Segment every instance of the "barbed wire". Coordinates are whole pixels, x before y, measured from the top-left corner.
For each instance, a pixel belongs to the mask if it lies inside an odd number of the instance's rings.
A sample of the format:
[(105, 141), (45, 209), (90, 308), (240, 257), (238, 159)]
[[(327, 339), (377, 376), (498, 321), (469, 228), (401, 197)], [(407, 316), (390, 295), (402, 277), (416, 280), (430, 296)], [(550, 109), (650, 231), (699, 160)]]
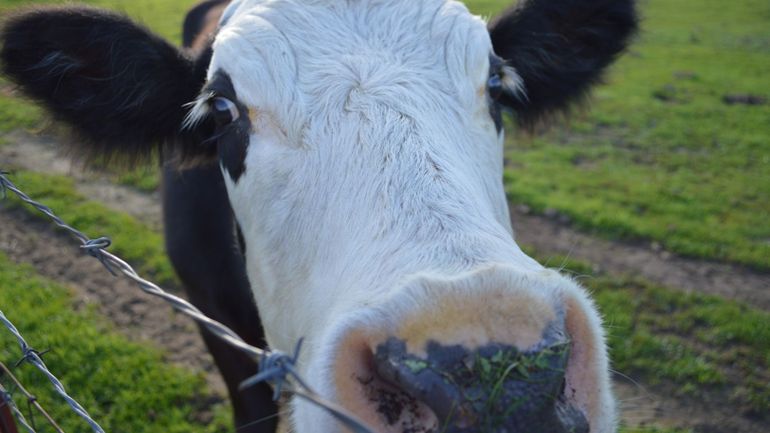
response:
[(19, 423), (30, 433), (36, 433), (34, 429), (26, 419), (13, 400), (12, 394), (5, 389), (1, 383), (0, 385), (0, 402), (5, 404), (9, 408), (11, 412)]
[[(19, 391), (26, 399), (30, 407), (30, 417), (32, 421), (30, 424), (34, 430), (35, 426), (34, 419), (32, 415), (31, 410), (33, 407), (41, 414), (57, 433), (64, 433), (63, 430), (50, 415), (40, 404), (36, 397), (26, 390), (20, 381), (6, 365), (0, 361), (0, 377), (7, 377), (13, 385), (15, 389)], [(6, 391), (6, 401), (12, 398), (13, 393), (8, 392)], [(2, 386), (0, 383), (0, 389)]]
[[(274, 397), (278, 398), (282, 389), (306, 400), (323, 409), (355, 433), (375, 433), (370, 428), (344, 408), (324, 399), (312, 389), (296, 370), (295, 366), (301, 347), (301, 340), (297, 345), (294, 356), (290, 356), (280, 351), (269, 351), (258, 348), (249, 344), (228, 327), (202, 313), (199, 309), (187, 301), (165, 291), (155, 284), (143, 278), (124, 260), (106, 250), (111, 244), (111, 240), (106, 237), (92, 239), (61, 219), (48, 207), (32, 199), (7, 178), (8, 173), (0, 169), (0, 197), (4, 198), (7, 191), (11, 191), (23, 201), (44, 214), (58, 226), (71, 234), (81, 242), (80, 248), (93, 257), (100, 261), (107, 270), (114, 275), (120, 274), (137, 283), (142, 291), (165, 300), (176, 310), (198, 322), (220, 339), (259, 360), (259, 373), (243, 383), (241, 387), (248, 387), (263, 382), (271, 383), (277, 391)], [(25, 358), (32, 361), (50, 380), (65, 399), (75, 412), (86, 419), (90, 420), (85, 410), (65, 393), (61, 384), (45, 367), (37, 352), (33, 350), (24, 342), (22, 346)], [(0, 311), (3, 323), (23, 342), (15, 327)], [(89, 422), (96, 433), (104, 433), (99, 424)], [(291, 384), (290, 378), (296, 383)]]
[(0, 309), (0, 321), (15, 337), (21, 347), (23, 356), (22, 361), (33, 365), (44, 374), (53, 385), (56, 392), (60, 395), (76, 414), (85, 420), (91, 427), (94, 432), (99, 433), (105, 433), (101, 426), (96, 422), (80, 404), (67, 393), (63, 384), (48, 369), (40, 356), (39, 352), (31, 348), (14, 325), (7, 318)]

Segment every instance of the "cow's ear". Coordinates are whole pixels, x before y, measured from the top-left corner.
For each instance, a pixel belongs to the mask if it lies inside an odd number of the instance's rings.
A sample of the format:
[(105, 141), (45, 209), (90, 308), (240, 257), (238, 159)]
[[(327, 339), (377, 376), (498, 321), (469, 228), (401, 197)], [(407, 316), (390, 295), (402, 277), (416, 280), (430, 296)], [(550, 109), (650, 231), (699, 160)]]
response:
[(178, 49), (121, 15), (88, 7), (30, 9), (6, 19), (1, 35), (0, 66), (4, 74), (20, 86), (24, 93), (45, 105), (54, 116), (70, 125), (82, 140), (77, 146), (84, 155), (109, 156), (119, 154), (138, 156), (150, 153), (156, 144), (178, 142), (182, 134), (193, 135), (196, 131), (183, 131), (181, 126), (187, 110), (184, 105), (193, 100), (203, 84), (205, 69), (198, 67), (194, 60), (186, 58)]
[(573, 101), (585, 95), (590, 86), (599, 81), (605, 68), (625, 49), (637, 27), (637, 18), (634, 0), (521, 0), (521, 2), (491, 22), (489, 28), (494, 50), (517, 74), (521, 89), (502, 96), (501, 102), (515, 111), (520, 122), (524, 124), (531, 124), (545, 114), (566, 108)]

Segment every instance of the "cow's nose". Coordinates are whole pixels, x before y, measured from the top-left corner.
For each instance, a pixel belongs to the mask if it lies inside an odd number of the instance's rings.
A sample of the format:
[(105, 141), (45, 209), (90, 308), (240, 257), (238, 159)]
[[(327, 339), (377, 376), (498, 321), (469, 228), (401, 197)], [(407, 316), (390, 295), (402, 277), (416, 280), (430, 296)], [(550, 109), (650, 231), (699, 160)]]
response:
[(551, 273), (523, 273), (503, 267), (491, 267), (452, 279), (439, 279), (428, 276), (415, 280), (376, 307), (358, 312), (341, 322), (330, 345), (335, 353), (329, 365), (333, 373), (333, 391), (338, 402), (363, 419), (379, 433), (471, 433), (579, 433), (612, 431), (613, 406), (610, 398), (606, 359), (599, 320), (584, 294), (568, 280)]
[(377, 346), (373, 365), (378, 377), (431, 409), (440, 423), (440, 431), (450, 433), (489, 432), (546, 433), (588, 433), (589, 426), (583, 414), (567, 402), (564, 396), (565, 375), (569, 358), (570, 343), (560, 326), (550, 326), (542, 342), (524, 352), (512, 346), (492, 344), (471, 351), (460, 345), (446, 346), (433, 342), (428, 344), (427, 350), (419, 355), (409, 353), (405, 343), (394, 337)]

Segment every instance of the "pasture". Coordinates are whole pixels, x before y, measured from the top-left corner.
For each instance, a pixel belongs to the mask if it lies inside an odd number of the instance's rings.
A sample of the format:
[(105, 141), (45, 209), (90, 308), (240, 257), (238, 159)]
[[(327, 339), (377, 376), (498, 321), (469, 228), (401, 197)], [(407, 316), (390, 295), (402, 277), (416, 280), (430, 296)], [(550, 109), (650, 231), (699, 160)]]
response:
[[(711, 0), (646, 0), (639, 4), (644, 19), (638, 40), (618, 63), (583, 108), (529, 132), (516, 133), (509, 118), (505, 180), (517, 231), (541, 232), (541, 240), (523, 243), (539, 261), (573, 274), (592, 291), (607, 322), (611, 353), (623, 410), (623, 432), (765, 432), (770, 422), (770, 205), (770, 43), (770, 4), (763, 0), (737, 0), (728, 4)], [(73, 259), (79, 252), (28, 208), (11, 198), (0, 205), (0, 308), (38, 349), (52, 349), (45, 359), (70, 390), (109, 431), (223, 432), (228, 430), (227, 402), (198, 340), (185, 353), (174, 341), (196, 333), (191, 323), (185, 326), (163, 305), (149, 303), (128, 284), (112, 287), (113, 280)], [(45, 156), (54, 141), (66, 141), (66, 134), (0, 77), (0, 168), (14, 170), (13, 181), (34, 198), (52, 207), (67, 221), (92, 236), (111, 236), (114, 250), (160, 284), (176, 291), (177, 283), (164, 252), (157, 217), (142, 212), (157, 202), (157, 173), (152, 166), (119, 171), (108, 169), (86, 173)], [(95, 0), (89, 3), (123, 11), (165, 36), (178, 42), (183, 15), (194, 0)], [(87, 428), (62, 406), (31, 367), (23, 364), (14, 370), (69, 432)], [(11, 366), (21, 357), (13, 339), (0, 329), (0, 361)], [(466, 1), (472, 10), (490, 17), (509, 4), (505, 0)], [(2, 0), (1, 13), (40, 1), (23, 0)], [(628, 258), (610, 263), (596, 260), (603, 250)], [(692, 268), (688, 282), (665, 277)], [(561, 245), (553, 232), (567, 239)], [(163, 332), (141, 329), (158, 326)], [(528, 233), (519, 239), (538, 237)]]

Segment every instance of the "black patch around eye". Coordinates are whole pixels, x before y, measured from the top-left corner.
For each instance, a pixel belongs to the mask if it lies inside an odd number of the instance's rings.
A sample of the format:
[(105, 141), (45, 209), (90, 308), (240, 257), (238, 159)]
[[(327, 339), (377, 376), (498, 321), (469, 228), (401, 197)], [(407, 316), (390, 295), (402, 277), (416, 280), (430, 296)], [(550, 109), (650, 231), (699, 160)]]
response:
[(234, 121), (218, 125), (215, 134), (211, 139), (216, 141), (217, 152), (221, 166), (227, 171), (233, 182), (237, 182), (245, 171), (245, 160), (249, 143), (251, 126), (247, 108), (238, 101), (232, 82), (228, 74), (217, 70), (203, 91), (208, 92), (217, 97), (225, 98), (235, 104), (240, 115)]
[(250, 121), (246, 118), (241, 118), (229, 126), (225, 127), (228, 131), (222, 134), (218, 140), (217, 149), (221, 166), (228, 172), (233, 182), (237, 182), (246, 169), (245, 162), (249, 141)]
[[(499, 94), (495, 94), (498, 92), (502, 92), (502, 77), (504, 61), (493, 53), (490, 57), (490, 77), (488, 83), (488, 87), (487, 91), (490, 97), (489, 104), (489, 112), (495, 124), (498, 135), (502, 130), (503, 125), (502, 112), (502, 107), (498, 100)], [(499, 81), (500, 88), (498, 89), (492, 88), (499, 83), (497, 82)]]
[(501, 106), (497, 101), (491, 100), (489, 104), (489, 113), (493, 120), (498, 134), (502, 131), (503, 125), (502, 110)]
[(246, 250), (245, 238), (244, 238), (242, 230), (239, 224), (236, 221), (235, 226), (235, 227), (237, 243), (241, 256), (245, 258)]

